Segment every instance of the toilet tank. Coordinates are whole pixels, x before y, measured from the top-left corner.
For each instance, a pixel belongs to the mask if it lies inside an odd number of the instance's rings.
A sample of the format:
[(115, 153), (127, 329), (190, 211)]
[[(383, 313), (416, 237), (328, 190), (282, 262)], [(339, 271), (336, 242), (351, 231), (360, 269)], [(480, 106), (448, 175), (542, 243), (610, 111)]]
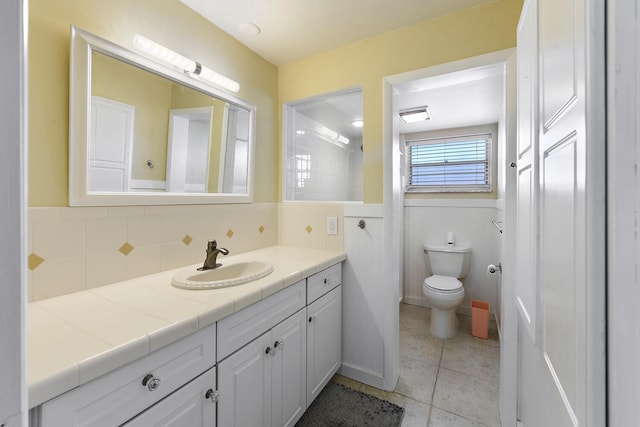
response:
[(423, 246), (432, 275), (438, 275), (454, 277), (462, 280), (467, 274), (469, 270), (471, 247), (450, 245), (438, 245), (424, 244)]

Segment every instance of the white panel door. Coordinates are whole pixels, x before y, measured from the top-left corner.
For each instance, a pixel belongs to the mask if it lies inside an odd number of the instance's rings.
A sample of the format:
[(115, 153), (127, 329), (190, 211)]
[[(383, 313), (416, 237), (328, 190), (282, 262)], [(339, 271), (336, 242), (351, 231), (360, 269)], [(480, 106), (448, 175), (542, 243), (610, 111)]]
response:
[[(604, 67), (604, 25), (603, 20), (604, 2), (600, 0), (538, 0), (538, 90), (531, 103), (538, 106), (538, 119), (534, 125), (539, 135), (537, 195), (528, 195), (534, 207), (518, 203), (518, 223), (539, 221), (531, 265), (537, 282), (531, 283), (532, 311), (541, 317), (537, 323), (539, 334), (531, 336), (526, 316), (519, 323), (519, 371), (518, 416), (522, 425), (585, 426), (605, 425), (604, 300), (605, 243), (604, 238), (604, 102)], [(519, 48), (528, 42), (519, 39)]]
[(303, 309), (276, 326), (272, 330), (273, 347), (272, 374), (272, 388), (271, 392), (272, 406), (272, 427), (294, 426), (306, 409), (306, 351), (307, 341), (306, 310)]
[(220, 397), (218, 403), (218, 425), (228, 427), (257, 427), (270, 425), (271, 419), (271, 376), (270, 365), (273, 352), (271, 330), (248, 344), (218, 364), (218, 376)]
[(129, 190), (131, 153), (134, 134), (134, 116), (135, 108), (130, 105), (99, 97), (93, 95), (91, 105), (91, 121), (89, 151), (89, 191), (125, 191)]

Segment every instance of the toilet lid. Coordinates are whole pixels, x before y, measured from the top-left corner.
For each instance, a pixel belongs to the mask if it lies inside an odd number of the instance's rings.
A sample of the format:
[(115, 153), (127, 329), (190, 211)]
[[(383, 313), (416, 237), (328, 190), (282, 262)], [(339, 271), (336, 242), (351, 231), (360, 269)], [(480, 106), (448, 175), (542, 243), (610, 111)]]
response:
[(430, 287), (436, 289), (444, 291), (453, 291), (458, 289), (462, 287), (462, 283), (456, 278), (447, 276), (434, 275), (429, 277), (425, 280), (425, 284)]

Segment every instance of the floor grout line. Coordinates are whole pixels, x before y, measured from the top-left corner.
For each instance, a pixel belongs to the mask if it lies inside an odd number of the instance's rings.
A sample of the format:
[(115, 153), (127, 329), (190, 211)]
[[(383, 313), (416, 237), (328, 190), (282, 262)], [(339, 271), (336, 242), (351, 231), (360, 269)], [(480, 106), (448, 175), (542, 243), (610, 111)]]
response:
[(437, 368), (436, 375), (430, 401), (429, 409), (426, 426), (428, 427), (431, 422), (431, 417), (434, 405), (434, 399), (436, 391), (437, 384), (444, 352), (444, 347), (446, 343), (442, 341), (442, 345), (439, 359)]

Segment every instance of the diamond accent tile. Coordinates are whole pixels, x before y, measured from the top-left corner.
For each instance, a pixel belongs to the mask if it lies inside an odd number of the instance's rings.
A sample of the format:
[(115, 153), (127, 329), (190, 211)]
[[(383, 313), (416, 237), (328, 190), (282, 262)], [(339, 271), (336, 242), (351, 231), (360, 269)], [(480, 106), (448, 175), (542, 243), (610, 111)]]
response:
[(135, 248), (132, 245), (127, 242), (125, 242), (119, 249), (120, 252), (126, 256)]
[(234, 235), (234, 232), (230, 229), (229, 229), (226, 234), (227, 237), (230, 238)]
[(187, 235), (184, 236), (182, 240), (183, 243), (188, 246), (192, 241), (193, 240), (191, 236), (187, 234)]
[(306, 233), (311, 233), (313, 229), (309, 224), (305, 229), (308, 232)]
[(265, 228), (261, 225), (258, 229), (259, 233), (263, 234), (262, 233), (264, 232)]
[(28, 260), (28, 267), (30, 270), (34, 270), (44, 262), (46, 260), (34, 253), (33, 253), (29, 255)]

